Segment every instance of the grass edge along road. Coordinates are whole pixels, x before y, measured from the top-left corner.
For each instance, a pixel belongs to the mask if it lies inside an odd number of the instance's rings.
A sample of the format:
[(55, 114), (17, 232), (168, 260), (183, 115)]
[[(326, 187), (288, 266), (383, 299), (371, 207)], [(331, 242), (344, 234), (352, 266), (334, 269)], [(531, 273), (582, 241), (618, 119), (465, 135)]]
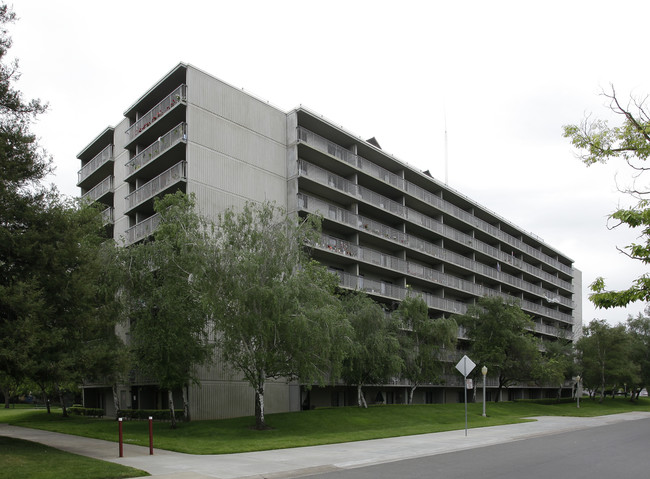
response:
[[(192, 454), (223, 454), (308, 446), (429, 433), (464, 429), (464, 404), (455, 404), (405, 405), (378, 406), (365, 409), (353, 407), (325, 408), (307, 411), (266, 415), (270, 430), (260, 431), (253, 430), (254, 418), (250, 417), (180, 423), (179, 429), (171, 430), (168, 422), (154, 422), (154, 444), (156, 448)], [(518, 423), (535, 416), (595, 416), (634, 411), (650, 411), (650, 399), (642, 398), (635, 404), (624, 398), (608, 399), (602, 404), (583, 398), (577, 410), (575, 402), (527, 401), (487, 403), (487, 417), (482, 417), (482, 403), (468, 404), (469, 427), (474, 428)], [(16, 409), (0, 409), (0, 421), (15, 425), (113, 441), (117, 441), (118, 431), (117, 421), (109, 419), (94, 419), (77, 417), (63, 418), (57, 409), (49, 416), (44, 410)], [(148, 446), (148, 421), (124, 421), (124, 443)]]
[(0, 477), (16, 479), (43, 479), (73, 477), (77, 479), (114, 479), (146, 476), (150, 475), (143, 471), (129, 467), (65, 452), (42, 444), (6, 437), (0, 435), (0, 462), (2, 466), (0, 473)]

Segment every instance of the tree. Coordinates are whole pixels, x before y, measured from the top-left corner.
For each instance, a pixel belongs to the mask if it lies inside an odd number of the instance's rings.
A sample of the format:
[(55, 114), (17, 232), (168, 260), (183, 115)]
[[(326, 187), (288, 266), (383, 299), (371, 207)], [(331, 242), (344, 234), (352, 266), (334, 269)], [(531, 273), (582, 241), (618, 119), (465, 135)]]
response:
[(383, 308), (364, 293), (352, 292), (343, 296), (342, 300), (352, 331), (347, 356), (343, 363), (342, 377), (349, 385), (356, 385), (357, 389), (358, 406), (368, 408), (362, 389), (364, 385), (387, 383), (392, 377), (399, 375), (403, 368), (403, 363), (398, 336), (399, 323), (393, 318), (385, 314)]
[(23, 236), (29, 224), (24, 219), (40, 207), (47, 193), (39, 184), (51, 170), (51, 159), (41, 150), (35, 137), (30, 131), (31, 122), (46, 110), (46, 106), (38, 100), (25, 101), (20, 91), (15, 88), (15, 83), (19, 77), (18, 61), (8, 64), (2, 63), (12, 43), (7, 31), (7, 25), (15, 21), (15, 14), (3, 3), (0, 7), (0, 172), (0, 265), (0, 375), (2, 386), (21, 381), (24, 377), (25, 349), (18, 346), (24, 344), (26, 333), (19, 322), (42, 307), (35, 282), (29, 271), (29, 262), (20, 256), (16, 249), (23, 244)]
[(560, 400), (564, 382), (574, 377), (577, 373), (575, 362), (575, 355), (573, 343), (568, 339), (561, 337), (552, 341), (545, 341), (543, 344), (543, 352), (541, 360), (535, 369), (533, 376), (540, 385), (549, 384), (558, 386), (557, 396), (557, 400)]
[[(627, 320), (627, 333), (630, 339), (630, 355), (632, 360), (639, 368), (639, 381), (636, 388), (636, 395), (637, 399), (641, 389), (650, 387), (650, 306), (646, 306), (644, 314), (640, 313), (635, 317), (630, 316)], [(631, 398), (634, 399), (634, 393)]]
[(396, 312), (402, 323), (403, 330), (400, 339), (404, 363), (403, 377), (412, 382), (408, 402), (412, 404), (414, 392), (419, 385), (425, 383), (432, 383), (438, 381), (442, 372), (445, 358), (441, 357), (444, 351), (455, 349), (458, 331), (458, 327), (454, 319), (431, 319), (428, 315), (428, 306), (421, 296), (413, 296), (409, 294), (400, 304)]
[(156, 200), (154, 208), (162, 218), (152, 241), (131, 246), (122, 250), (125, 281), (121, 295), (126, 307), (126, 317), (130, 323), (130, 339), (132, 352), (139, 372), (156, 380), (162, 390), (167, 390), (172, 428), (176, 428), (173, 395), (173, 390), (182, 390), (186, 419), (190, 419), (185, 388), (189, 382), (198, 382), (196, 366), (205, 362), (210, 356), (212, 348), (209, 342), (209, 313), (204, 304), (201, 289), (205, 274), (205, 266), (209, 252), (209, 226), (195, 211), (193, 198), (179, 192)]
[(514, 382), (528, 381), (534, 377), (534, 368), (540, 363), (540, 355), (537, 340), (529, 330), (533, 328), (533, 322), (521, 309), (515, 300), (508, 301), (500, 297), (482, 297), (477, 304), (469, 307), (465, 315), (458, 316), (456, 320), (460, 325), (465, 327), (467, 336), (470, 341), (470, 353), (473, 360), (478, 364), (487, 366), (490, 373), (498, 376), (498, 393), (494, 401), (499, 401), (502, 389), (507, 387)]
[(582, 370), (582, 377), (586, 386), (594, 390), (601, 389), (600, 403), (604, 398), (607, 386), (614, 388), (624, 382), (632, 383), (637, 380), (637, 371), (634, 364), (629, 360), (629, 339), (624, 325), (610, 326), (603, 320), (594, 319), (583, 330), (583, 335), (576, 345), (579, 363)]
[(43, 210), (35, 211), (23, 236), (24, 243), (17, 249), (21, 257), (29, 260), (30, 280), (37, 294), (39, 308), (32, 308), (30, 313), (19, 318), (20, 329), (24, 335), (19, 346), (26, 349), (24, 372), (44, 390), (49, 384), (60, 398), (65, 416), (64, 389), (75, 390), (91, 366), (88, 352), (98, 344), (94, 341), (108, 336), (115, 324), (114, 318), (106, 310), (106, 298), (115, 292), (107, 294), (101, 278), (107, 266), (105, 259), (113, 255), (113, 245), (106, 242), (99, 209), (62, 200), (54, 196)]
[(300, 379), (305, 383), (320, 383), (336, 378), (344, 350), (343, 345), (348, 333), (348, 327), (335, 292), (337, 278), (322, 266), (309, 259), (304, 246), (318, 233), (318, 223), (314, 218), (300, 219), (288, 216), (286, 212), (270, 203), (258, 205), (247, 203), (238, 214), (232, 208), (220, 215), (216, 230), (214, 251), (211, 257), (211, 269), (208, 283), (208, 300), (212, 306), (215, 324), (217, 350), (230, 365), (241, 372), (254, 390), (256, 429), (266, 429), (264, 410), (265, 383), (270, 379)]
[[(580, 124), (564, 126), (564, 136), (571, 139), (572, 144), (580, 151), (579, 158), (588, 166), (599, 162), (603, 163), (613, 160), (624, 160), (632, 170), (637, 181), (648, 168), (645, 163), (650, 155), (650, 113), (645, 105), (645, 99), (639, 100), (632, 98), (628, 105), (622, 106), (613, 87), (610, 93), (602, 93), (609, 101), (609, 108), (613, 113), (622, 117), (620, 126), (609, 127), (608, 121), (586, 117)], [(650, 203), (649, 192), (646, 187), (632, 186), (622, 190), (636, 200), (636, 205), (628, 208), (620, 208), (609, 216), (613, 229), (622, 226), (640, 229), (640, 242), (631, 244), (619, 250), (630, 258), (646, 264), (650, 263)], [(650, 301), (650, 276), (644, 274), (633, 281), (629, 288), (617, 291), (607, 289), (603, 278), (599, 277), (591, 285), (592, 294), (588, 297), (597, 307), (606, 308), (625, 306), (636, 301)]]

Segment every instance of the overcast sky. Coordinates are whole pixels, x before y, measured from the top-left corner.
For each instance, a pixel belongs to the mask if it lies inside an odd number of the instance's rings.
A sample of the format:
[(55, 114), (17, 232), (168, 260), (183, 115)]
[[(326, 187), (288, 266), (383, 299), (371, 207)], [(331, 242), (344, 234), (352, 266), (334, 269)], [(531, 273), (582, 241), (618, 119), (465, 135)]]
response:
[[(616, 310), (595, 310), (588, 301), (586, 287), (598, 276), (604, 276), (610, 287), (622, 289), (645, 270), (615, 250), (635, 240), (635, 232), (606, 229), (606, 218), (618, 205), (631, 202), (617, 191), (615, 178), (624, 186), (631, 173), (622, 163), (585, 167), (575, 156), (569, 141), (562, 137), (562, 125), (579, 122), (587, 112), (606, 118), (605, 99), (598, 94), (612, 83), (622, 98), (650, 95), (650, 63), (645, 56), (650, 2), (646, 1), (428, 1), (219, 1), (115, 0), (111, 2), (23, 0), (13, 5), (20, 20), (9, 29), (15, 43), (8, 56), (19, 58), (22, 77), (18, 85), (27, 98), (37, 97), (49, 102), (50, 110), (34, 128), (42, 145), (53, 155), (57, 169), (52, 181), (66, 194), (77, 195), (78, 153), (107, 126), (119, 123), (125, 109), (179, 62), (189, 63), (286, 111), (303, 104), (364, 139), (375, 136), (385, 151), (443, 181), (571, 257), (583, 274), (583, 323), (597, 317), (615, 324), (643, 310), (643, 303)], [(445, 165), (445, 122), (448, 141), (448, 169)]]

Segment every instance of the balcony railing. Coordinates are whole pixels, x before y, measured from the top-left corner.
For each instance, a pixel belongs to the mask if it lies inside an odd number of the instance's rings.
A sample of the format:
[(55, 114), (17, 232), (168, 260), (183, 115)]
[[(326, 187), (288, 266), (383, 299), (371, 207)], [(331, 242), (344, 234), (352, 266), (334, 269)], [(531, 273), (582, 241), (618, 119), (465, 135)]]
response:
[(142, 240), (151, 235), (155, 230), (159, 224), (161, 219), (159, 214), (156, 214), (126, 230), (126, 244), (129, 245)]
[(126, 198), (126, 208), (128, 212), (140, 204), (154, 197), (174, 184), (186, 180), (186, 162), (184, 161), (178, 163), (143, 185), (131, 193)]
[(114, 223), (114, 208), (110, 207), (108, 207), (101, 212), (102, 222), (103, 225), (112, 224)]
[[(320, 243), (313, 245), (321, 249), (348, 256), (398, 272), (448, 287), (473, 294), (480, 297), (488, 294), (485, 287), (469, 281), (445, 274), (431, 268), (376, 251), (366, 247), (361, 247), (327, 235), (321, 235)], [(533, 294), (543, 297), (548, 295), (549, 291), (505, 273), (500, 273), (494, 269), (463, 257), (459, 255), (455, 255), (464, 260), (472, 271), (482, 274), (488, 273), (489, 276), (504, 283), (512, 285)], [(573, 307), (572, 300), (559, 296), (557, 301), (568, 307)], [(442, 248), (432, 245), (444, 255), (445, 251)], [(453, 263), (457, 264), (461, 261)]]
[[(348, 225), (358, 230), (365, 231), (390, 240), (396, 243), (407, 244), (411, 247), (436, 257), (435, 250), (432, 255), (431, 250), (417, 248), (418, 244), (423, 246), (428, 243), (418, 239), (416, 244), (411, 244), (409, 235), (400, 232), (389, 227), (329, 204), (323, 201), (300, 193), (298, 197), (298, 207), (310, 213), (323, 214), (327, 217)], [(517, 298), (521, 302), (522, 309), (565, 322), (573, 324), (573, 318), (569, 315), (543, 306), (535, 303)], [(512, 296), (486, 288), (486, 295), (491, 296), (498, 295), (510, 300)], [(443, 250), (439, 250), (444, 254), (454, 254)], [(466, 258), (464, 259), (469, 262), (476, 263)], [(500, 281), (502, 277), (495, 278)], [(431, 247), (437, 248), (429, 243)], [(473, 291), (466, 291), (475, 294)]]
[(133, 140), (168, 112), (185, 102), (187, 97), (187, 85), (181, 85), (150, 110), (139, 118), (136, 122), (127, 129), (126, 132), (128, 139), (127, 143)]
[(348, 180), (303, 160), (299, 160), (299, 171), (300, 175), (343, 192), (396, 215), (403, 219), (419, 225), (435, 233), (463, 244), (475, 250), (480, 251), (506, 264), (510, 264), (531, 274), (569, 291), (573, 291), (573, 285), (539, 268), (533, 266), (496, 248), (433, 219), (411, 208), (406, 207), (392, 200), (361, 186), (354, 184)]
[(111, 144), (106, 147), (98, 154), (81, 168), (78, 172), (78, 185), (87, 178), (94, 172), (106, 163), (113, 160), (113, 145)]
[(113, 176), (108, 176), (97, 185), (90, 190), (81, 197), (84, 199), (86, 199), (92, 202), (97, 200), (106, 194), (114, 192)]
[(145, 165), (155, 160), (166, 151), (181, 142), (187, 140), (187, 123), (181, 123), (170, 131), (156, 140), (155, 142), (131, 159), (126, 165), (126, 173), (127, 179), (136, 171)]
[[(406, 180), (391, 172), (308, 130), (299, 127), (299, 139), (307, 144), (320, 151), (354, 166), (365, 173), (392, 185), (427, 203), (432, 205), (445, 212), (503, 241), (514, 248), (518, 249), (539, 260), (544, 262), (569, 275), (573, 275), (572, 268), (564, 264), (505, 232), (500, 229), (448, 202), (419, 186)], [(531, 236), (541, 241), (535, 234), (527, 233)]]

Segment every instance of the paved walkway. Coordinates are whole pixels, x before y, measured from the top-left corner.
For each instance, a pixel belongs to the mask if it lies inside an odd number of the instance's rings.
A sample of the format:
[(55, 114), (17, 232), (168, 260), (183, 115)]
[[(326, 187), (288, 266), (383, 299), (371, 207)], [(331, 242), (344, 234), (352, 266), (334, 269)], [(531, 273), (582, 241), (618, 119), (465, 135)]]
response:
[(231, 479), (248, 477), (271, 479), (303, 476), (320, 472), (325, 472), (433, 455), (520, 440), (528, 438), (640, 419), (650, 419), (650, 413), (635, 412), (592, 418), (560, 417), (540, 417), (534, 422), (511, 425), (470, 429), (466, 438), (464, 430), (310, 447), (224, 455), (191, 455), (156, 449), (151, 457), (147, 447), (124, 444), (124, 458), (118, 458), (118, 444), (113, 442), (0, 424), (0, 435), (24, 439), (41, 443), (74, 453), (129, 466), (144, 470), (161, 479), (201, 479), (210, 478)]

